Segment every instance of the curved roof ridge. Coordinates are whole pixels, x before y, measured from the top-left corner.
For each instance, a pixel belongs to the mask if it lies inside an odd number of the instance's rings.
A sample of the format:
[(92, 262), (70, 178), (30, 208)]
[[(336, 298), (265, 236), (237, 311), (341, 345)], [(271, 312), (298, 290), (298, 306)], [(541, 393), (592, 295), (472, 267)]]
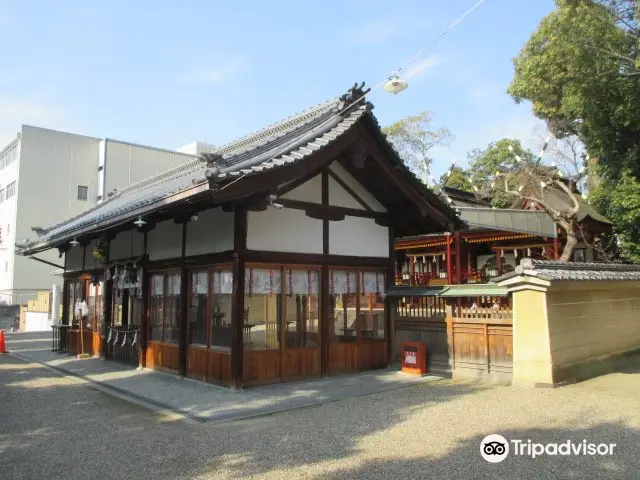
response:
[(340, 103), (338, 98), (334, 98), (295, 114), (289, 116), (264, 128), (251, 133), (217, 148), (212, 152), (215, 153), (225, 155), (241, 147), (249, 145), (269, 137), (280, 131), (292, 129), (305, 123), (305, 121), (329, 110), (331, 106), (336, 106)]

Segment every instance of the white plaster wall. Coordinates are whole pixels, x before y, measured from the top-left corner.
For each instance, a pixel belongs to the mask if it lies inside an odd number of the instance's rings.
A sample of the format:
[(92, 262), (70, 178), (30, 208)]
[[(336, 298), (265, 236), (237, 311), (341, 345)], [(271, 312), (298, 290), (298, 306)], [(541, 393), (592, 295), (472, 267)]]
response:
[(217, 208), (198, 212), (198, 221), (187, 223), (186, 256), (201, 255), (232, 250), (234, 243), (234, 216), (233, 212), (224, 212), (221, 208)]
[(251, 250), (308, 253), (322, 253), (323, 245), (322, 220), (313, 219), (306, 216), (305, 211), (284, 208), (280, 210), (270, 207), (265, 212), (248, 212), (247, 248)]
[(196, 157), (188, 154), (139, 145), (107, 139), (106, 143), (105, 166), (105, 195), (115, 188), (123, 188), (132, 183), (142, 180), (174, 166), (178, 165), (187, 161), (193, 161)]
[(329, 178), (329, 203), (331, 206), (335, 206), (356, 209), (361, 210), (365, 210), (365, 207), (359, 202), (331, 176)]
[(118, 233), (114, 239), (110, 241), (109, 248), (109, 261), (113, 260), (139, 257), (143, 254), (144, 244), (144, 234), (133, 229), (131, 230)]
[(322, 175), (319, 174), (282, 196), (282, 198), (294, 200), (305, 201), (320, 204), (322, 203)]
[(47, 331), (51, 330), (52, 321), (48, 318), (48, 313), (42, 312), (25, 312), (25, 332)]
[(329, 250), (331, 254), (388, 258), (389, 254), (389, 243), (388, 228), (376, 224), (374, 219), (346, 216), (344, 221), (333, 221), (329, 222)]
[[(20, 241), (25, 238), (36, 239), (36, 234), (30, 230), (32, 226), (48, 227), (81, 213), (96, 204), (97, 181), (97, 171), (99, 160), (99, 139), (80, 135), (24, 125), (22, 129), (21, 150), (17, 180), (17, 195), (16, 226), (11, 230), (16, 233), (12, 241)], [(15, 256), (11, 253), (14, 264), (12, 289), (49, 289), (51, 284), (60, 282), (60, 278), (52, 273), (54, 268), (25, 257)], [(58, 257), (57, 249), (52, 249), (35, 256), (59, 264), (63, 264), (63, 259)], [(88, 201), (77, 200), (77, 189), (79, 185), (88, 187)]]
[(84, 253), (84, 247), (80, 246), (75, 247), (71, 248), (65, 252), (65, 271), (78, 271), (82, 270), (83, 265)]
[[(387, 212), (386, 208), (353, 176), (341, 165), (337, 162), (333, 162), (330, 166), (330, 169), (347, 185), (373, 210), (377, 212)], [(332, 203), (331, 190), (331, 183), (330, 186), (330, 205), (342, 206), (341, 205)], [(346, 192), (343, 188), (342, 190)]]
[(181, 257), (182, 251), (182, 224), (177, 224), (172, 220), (168, 220), (157, 224), (155, 228), (147, 233), (147, 250), (150, 261), (157, 260), (175, 258)]

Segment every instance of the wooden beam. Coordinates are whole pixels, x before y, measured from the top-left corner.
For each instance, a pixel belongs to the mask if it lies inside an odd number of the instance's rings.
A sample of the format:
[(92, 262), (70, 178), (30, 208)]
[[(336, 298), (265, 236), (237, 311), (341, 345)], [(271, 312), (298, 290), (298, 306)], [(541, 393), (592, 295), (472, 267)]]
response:
[(310, 216), (309, 211), (314, 214), (313, 218), (317, 218), (322, 215), (321, 211), (327, 211), (331, 216), (336, 217), (353, 216), (357, 217), (390, 220), (390, 216), (388, 213), (368, 211), (350, 208), (328, 205), (323, 205), (311, 202), (296, 200), (284, 199), (280, 198), (276, 201), (287, 208), (303, 210)]
[(247, 250), (245, 256), (246, 262), (283, 264), (288, 265), (324, 265), (352, 267), (367, 267), (386, 268), (388, 261), (388, 257), (374, 257), (352, 256), (329, 254), (316, 254), (285, 252)]
[(343, 179), (342, 179), (330, 169), (328, 169), (329, 175), (344, 189), (366, 210), (370, 212), (374, 211), (352, 188), (345, 183)]
[(234, 213), (234, 248), (232, 269), (233, 273), (232, 308), (232, 333), (231, 356), (231, 365), (233, 381), (236, 388), (241, 388), (243, 381), (243, 356), (244, 298), (245, 261), (247, 238), (247, 224), (248, 218), (246, 208), (238, 206)]

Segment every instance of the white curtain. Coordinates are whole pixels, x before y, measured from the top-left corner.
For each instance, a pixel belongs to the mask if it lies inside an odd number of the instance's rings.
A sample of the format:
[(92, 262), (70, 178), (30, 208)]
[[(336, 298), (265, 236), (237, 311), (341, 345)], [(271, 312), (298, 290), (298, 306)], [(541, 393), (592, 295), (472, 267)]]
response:
[(172, 274), (174, 275), (169, 275), (168, 279), (169, 281), (168, 295), (180, 295), (181, 291), (181, 275), (179, 274)]
[(232, 271), (227, 271), (217, 270), (213, 272), (213, 294), (231, 294), (233, 287), (233, 275)]
[(366, 294), (377, 293), (383, 293), (385, 289), (385, 272), (363, 272), (361, 279), (361, 289), (362, 293)]
[(152, 278), (152, 295), (157, 296), (162, 296), (164, 293), (164, 277), (161, 275), (153, 275)]
[(245, 295), (256, 294), (276, 294), (281, 293), (281, 280), (280, 269), (275, 268), (271, 269), (247, 268), (245, 272)]
[(192, 294), (208, 294), (208, 272), (199, 272), (192, 275)]
[(287, 295), (294, 294), (317, 294), (319, 290), (318, 289), (319, 276), (317, 270), (293, 270), (287, 269), (285, 271), (286, 279), (285, 277), (286, 287), (285, 292)]
[(357, 279), (358, 271), (337, 271), (331, 270), (329, 273), (329, 281), (330, 289), (332, 294), (353, 294), (357, 293)]

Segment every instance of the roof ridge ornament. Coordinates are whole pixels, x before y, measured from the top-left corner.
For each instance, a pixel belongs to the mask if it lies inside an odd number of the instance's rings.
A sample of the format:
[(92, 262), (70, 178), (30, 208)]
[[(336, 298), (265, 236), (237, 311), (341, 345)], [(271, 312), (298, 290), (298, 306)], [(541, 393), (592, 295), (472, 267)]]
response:
[(198, 159), (206, 165), (205, 176), (209, 183), (209, 187), (212, 191), (216, 192), (220, 190), (219, 183), (219, 176), (221, 172), (221, 168), (220, 165), (224, 157), (221, 154), (212, 152), (206, 152), (201, 155), (202, 156)]
[(356, 81), (354, 84), (346, 93), (339, 97), (340, 102), (338, 106), (340, 114), (344, 115), (350, 112), (354, 107), (359, 106), (366, 105), (369, 110), (373, 109), (373, 105), (369, 102), (366, 101), (366, 96), (371, 90), (371, 88), (364, 88), (366, 82), (362, 81), (359, 85)]

